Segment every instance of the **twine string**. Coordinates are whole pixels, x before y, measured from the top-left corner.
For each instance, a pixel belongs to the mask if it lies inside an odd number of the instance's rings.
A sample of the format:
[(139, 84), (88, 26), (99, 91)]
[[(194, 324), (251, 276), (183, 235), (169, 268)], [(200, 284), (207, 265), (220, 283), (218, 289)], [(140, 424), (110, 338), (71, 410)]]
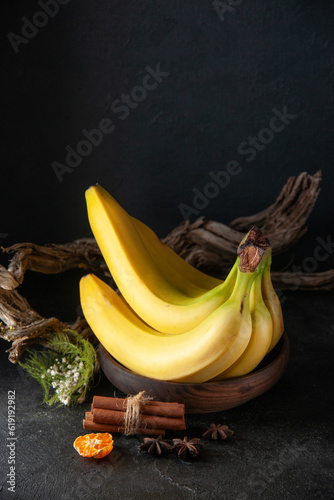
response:
[(126, 406), (125, 416), (124, 423), (124, 435), (132, 435), (136, 433), (140, 427), (141, 422), (142, 408), (147, 402), (154, 398), (145, 393), (145, 391), (142, 391), (137, 394), (133, 396), (127, 396), (124, 403)]

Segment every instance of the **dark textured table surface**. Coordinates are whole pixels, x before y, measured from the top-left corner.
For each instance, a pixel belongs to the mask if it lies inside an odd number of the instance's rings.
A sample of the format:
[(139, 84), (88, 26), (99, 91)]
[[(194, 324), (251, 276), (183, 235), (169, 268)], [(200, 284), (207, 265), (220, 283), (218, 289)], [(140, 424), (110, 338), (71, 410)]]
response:
[[(239, 407), (218, 414), (186, 415), (187, 432), (174, 433), (172, 437), (200, 437), (211, 422), (228, 424), (235, 432), (232, 438), (223, 442), (205, 441), (201, 454), (195, 461), (184, 462), (173, 455), (154, 457), (138, 450), (143, 437), (114, 436), (114, 449), (108, 457), (98, 460), (81, 458), (73, 447), (73, 441), (78, 435), (87, 433), (82, 428), (82, 420), (91, 403), (91, 394), (85, 404), (75, 408), (60, 407), (54, 408), (41, 404), (42, 394), (38, 383), (26, 376), (21, 368), (10, 363), (5, 352), (9, 344), (1, 340), (1, 435), (0, 498), (18, 500), (72, 499), (93, 500), (139, 500), (150, 498), (157, 500), (167, 498), (184, 500), (245, 499), (330, 499), (334, 498), (333, 399), (334, 294), (323, 292), (285, 292), (284, 310), (285, 322), (291, 345), (290, 359), (286, 372), (276, 386), (265, 394)], [(8, 491), (9, 456), (7, 417), (7, 391), (15, 391), (16, 414), (15, 435), (15, 493)], [(104, 395), (114, 395), (114, 387), (103, 377), (93, 393)], [(36, 296), (44, 294), (40, 289)]]

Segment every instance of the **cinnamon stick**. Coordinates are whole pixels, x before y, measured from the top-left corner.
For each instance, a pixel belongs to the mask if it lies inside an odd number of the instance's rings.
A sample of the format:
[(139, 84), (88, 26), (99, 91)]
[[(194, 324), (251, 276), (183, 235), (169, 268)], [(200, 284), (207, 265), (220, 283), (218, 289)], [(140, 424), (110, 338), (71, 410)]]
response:
[[(177, 418), (183, 418), (185, 413), (185, 405), (175, 402), (160, 402), (151, 400), (153, 401), (147, 401), (141, 408), (142, 414), (152, 415), (164, 417)], [(118, 398), (99, 396), (93, 396), (92, 410), (97, 408), (102, 409), (109, 410), (126, 411), (127, 407), (127, 400), (122, 398)]]
[[(179, 418), (162, 417), (154, 415), (142, 414), (140, 421), (140, 426), (146, 428), (161, 429), (182, 430), (186, 429), (184, 416)], [(93, 420), (95, 423), (99, 423), (115, 425), (120, 426), (124, 425), (125, 412), (121, 411), (109, 410), (98, 408), (93, 408), (92, 412), (93, 416)]]
[[(90, 416), (83, 420), (83, 429), (87, 430), (91, 430), (97, 432), (123, 433), (122, 427), (117, 425), (98, 423), (94, 422), (92, 416)], [(138, 428), (137, 433), (141, 434), (154, 436), (165, 435), (165, 429)], [(87, 413), (86, 416), (87, 417)]]

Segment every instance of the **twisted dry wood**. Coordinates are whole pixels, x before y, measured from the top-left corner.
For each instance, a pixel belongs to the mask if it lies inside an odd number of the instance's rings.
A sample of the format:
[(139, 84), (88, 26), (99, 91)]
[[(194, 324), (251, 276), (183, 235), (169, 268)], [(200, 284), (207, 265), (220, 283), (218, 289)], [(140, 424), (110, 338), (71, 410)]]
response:
[(274, 203), (266, 209), (254, 215), (240, 218), (233, 220), (229, 226), (219, 222), (207, 220), (202, 217), (198, 218), (193, 224), (188, 221), (183, 222), (162, 240), (188, 262), (196, 267), (221, 277), (226, 275), (235, 259), (237, 247), (247, 231), (254, 225), (258, 226), (268, 237), (274, 255), (284, 252), (296, 243), (307, 230), (306, 222), (320, 193), (321, 171), (311, 176), (305, 172), (296, 177), (290, 177)]
[(326, 291), (330, 291), (334, 289), (334, 269), (315, 273), (284, 272), (272, 272), (271, 275), (272, 282), (275, 288), (282, 290), (303, 290)]
[(31, 243), (18, 243), (3, 250), (9, 254), (14, 254), (7, 269), (0, 265), (0, 287), (10, 290), (15, 288), (23, 282), (25, 271), (28, 270), (46, 274), (57, 274), (72, 268), (80, 268), (95, 272), (101, 270), (107, 272), (107, 268), (97, 244), (93, 238), (82, 238), (66, 244), (38, 245)]
[[(68, 329), (74, 330), (81, 334), (84, 338), (88, 338), (95, 343), (95, 337), (89, 327), (84, 318), (80, 317), (73, 324), (62, 322), (54, 317), (48, 318), (44, 318), (31, 308), (27, 300), (18, 293), (17, 290), (6, 290), (0, 287), (0, 320), (4, 323), (0, 328), (0, 337), (12, 343), (9, 351), (9, 360), (16, 363), (25, 350), (29, 346), (37, 341), (43, 345), (48, 345), (49, 338), (54, 334)], [(70, 331), (66, 333), (71, 337)]]

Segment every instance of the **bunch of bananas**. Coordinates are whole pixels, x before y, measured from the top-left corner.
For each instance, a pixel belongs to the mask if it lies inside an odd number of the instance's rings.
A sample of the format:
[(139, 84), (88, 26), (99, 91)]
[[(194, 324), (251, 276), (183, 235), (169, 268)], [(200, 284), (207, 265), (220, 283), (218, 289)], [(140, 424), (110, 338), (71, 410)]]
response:
[(101, 186), (97, 185), (86, 190), (86, 197), (89, 221), (92, 231), (120, 293), (115, 292), (112, 288), (92, 273), (80, 279), (80, 299), (83, 312), (89, 325), (105, 349), (121, 364), (136, 373), (156, 379), (173, 381), (198, 383), (240, 376), (251, 372), (276, 344), (282, 335), (284, 327), (280, 302), (273, 288), (270, 275), (271, 257), (271, 248), (263, 233), (256, 227), (252, 228), (239, 245), (236, 261), (225, 281), (211, 277), (192, 267), (162, 242), (149, 227), (132, 217)]

